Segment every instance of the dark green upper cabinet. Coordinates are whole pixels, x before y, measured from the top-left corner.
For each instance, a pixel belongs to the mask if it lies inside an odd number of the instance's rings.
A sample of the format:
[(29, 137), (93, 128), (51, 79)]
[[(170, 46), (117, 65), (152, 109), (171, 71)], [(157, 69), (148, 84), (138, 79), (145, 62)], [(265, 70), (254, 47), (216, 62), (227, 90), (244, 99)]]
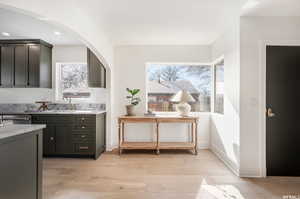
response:
[(49, 44), (41, 40), (0, 40), (0, 48), (1, 52), (0, 61), (1, 59), (0, 66), (1, 80), (0, 78), (1, 87), (6, 88), (13, 87), (24, 88), (28, 87), (37, 88), (52, 88), (52, 45)]
[(89, 49), (87, 49), (87, 54), (88, 72), (88, 83), (89, 87), (96, 88), (106, 88), (106, 70), (102, 63), (100, 61), (93, 52)]
[(0, 59), (1, 61), (0, 70), (1, 76), (0, 83), (1, 87), (12, 87), (13, 83), (13, 67), (12, 67), (14, 64), (14, 46), (8, 45), (4, 45), (6, 46), (0, 46), (1, 55)]

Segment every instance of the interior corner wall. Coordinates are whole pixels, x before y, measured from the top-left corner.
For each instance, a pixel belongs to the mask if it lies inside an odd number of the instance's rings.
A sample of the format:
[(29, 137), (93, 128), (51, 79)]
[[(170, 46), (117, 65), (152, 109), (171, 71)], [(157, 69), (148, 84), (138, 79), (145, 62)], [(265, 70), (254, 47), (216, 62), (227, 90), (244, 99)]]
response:
[[(138, 115), (146, 112), (146, 63), (152, 62), (169, 63), (189, 63), (193, 62), (200, 63), (211, 63), (211, 50), (210, 46), (117, 46), (114, 51), (115, 61), (115, 70), (114, 83), (115, 87), (114, 98), (114, 102), (115, 116), (114, 121), (116, 124), (117, 117), (125, 114), (125, 105), (127, 104), (126, 95), (126, 88), (137, 88), (141, 89), (140, 96), (142, 100), (140, 104), (136, 107)], [(131, 125), (127, 125), (126, 128), (127, 139), (134, 141), (146, 141), (151, 139), (153, 129), (151, 125), (145, 124), (137, 126)], [(210, 113), (201, 113), (201, 121), (199, 124), (199, 143), (200, 147), (207, 148), (209, 144), (209, 127)], [(186, 139), (186, 130), (184, 129), (179, 132), (183, 132), (175, 136), (173, 131), (178, 130), (178, 125), (167, 125), (162, 125), (161, 135), (163, 139), (170, 141), (181, 141), (178, 139)], [(113, 135), (113, 146), (117, 148), (117, 131), (114, 131)]]
[(240, 58), (239, 38), (240, 32), (238, 21), (233, 25), (219, 38), (212, 44), (212, 60), (214, 61), (224, 55), (224, 114), (212, 113), (211, 118), (211, 127), (210, 148), (235, 174), (239, 175), (240, 146), (239, 137), (240, 132), (239, 129), (240, 118), (239, 97), (240, 92), (239, 88), (240, 80), (240, 63), (239, 56)]
[(241, 131), (240, 138), (240, 144), (241, 148), (240, 153), (241, 160), (240, 170), (241, 176), (250, 177), (263, 177), (261, 162), (262, 150), (259, 145), (261, 138), (260, 131), (261, 133), (259, 118), (265, 112), (259, 109), (262, 105), (260, 89), (262, 86), (259, 78), (261, 74), (260, 75), (261, 60), (260, 49), (262, 45), (262, 42), (272, 41), (273, 44), (280, 44), (286, 42), (292, 43), (292, 41), (300, 41), (300, 17), (241, 17), (240, 26), (240, 48), (241, 69), (240, 73), (241, 77), (240, 92)]

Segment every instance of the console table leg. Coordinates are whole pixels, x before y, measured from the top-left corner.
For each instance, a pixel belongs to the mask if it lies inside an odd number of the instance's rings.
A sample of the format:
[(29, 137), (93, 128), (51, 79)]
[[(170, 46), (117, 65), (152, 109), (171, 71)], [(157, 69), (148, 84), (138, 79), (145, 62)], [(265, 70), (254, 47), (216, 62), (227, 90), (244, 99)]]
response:
[(125, 140), (125, 139), (124, 136), (125, 138), (124, 131), (125, 131), (124, 128), (125, 130), (124, 123), (121, 124), (122, 134), (122, 142), (126, 141)]
[(118, 126), (118, 130), (119, 144), (119, 155), (121, 155), (121, 125), (119, 121)]
[(158, 155), (160, 154), (160, 150), (158, 148), (156, 151), (157, 156)]
[(156, 154), (159, 155), (160, 154), (159, 143), (159, 124), (157, 121), (156, 126), (156, 132), (157, 136), (156, 134), (157, 138), (156, 149)]
[(191, 123), (191, 142), (194, 143), (194, 123)]
[(197, 139), (198, 135), (197, 137), (198, 133), (198, 129), (197, 131), (198, 127), (198, 123), (196, 122), (194, 123), (195, 127), (194, 130), (195, 128), (195, 155), (199, 154), (198, 153), (198, 146), (197, 148), (198, 141), (198, 137)]

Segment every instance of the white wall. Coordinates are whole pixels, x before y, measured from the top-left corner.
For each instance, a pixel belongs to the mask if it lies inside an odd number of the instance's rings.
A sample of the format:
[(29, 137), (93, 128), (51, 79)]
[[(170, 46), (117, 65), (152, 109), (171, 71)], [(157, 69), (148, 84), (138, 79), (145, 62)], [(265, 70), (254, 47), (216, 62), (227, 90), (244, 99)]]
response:
[(240, 148), (239, 137), (239, 71), (239, 26), (237, 21), (232, 28), (228, 29), (223, 35), (212, 44), (212, 60), (216, 60), (222, 56), (224, 56), (225, 63), (224, 70), (224, 115), (212, 113), (211, 120), (211, 132), (210, 147), (237, 175), (239, 172), (239, 152)]
[(262, 118), (265, 113), (265, 107), (262, 106), (265, 102), (264, 96), (262, 96), (261, 87), (263, 90), (263, 83), (260, 78), (262, 74), (261, 63), (262, 51), (259, 50), (264, 42), (269, 41), (273, 44), (292, 43), (299, 43), (300, 39), (300, 17), (242, 17), (240, 25), (241, 43), (241, 82), (240, 86), (241, 90), (240, 99), (241, 125), (241, 161), (240, 172), (242, 176), (263, 176), (262, 159), (264, 148), (261, 148), (260, 144), (263, 131), (261, 128), (266, 121), (262, 121), (260, 124), (259, 118)]
[[(137, 108), (137, 114), (143, 114), (146, 110), (146, 70), (145, 72), (146, 63), (153, 62), (172, 62), (178, 63), (183, 62), (209, 63), (211, 60), (211, 48), (208, 46), (121, 46), (115, 48), (115, 82), (114, 81), (115, 86), (114, 101), (116, 113), (116, 117), (125, 114), (125, 105), (127, 104), (126, 95), (126, 88), (140, 88), (141, 90), (140, 96), (142, 100), (141, 104)], [(186, 132), (186, 125), (174, 125), (166, 124), (162, 126), (162, 140), (178, 141), (187, 139)], [(133, 140), (149, 140), (151, 137), (153, 129), (151, 125), (131, 125), (126, 129), (127, 131), (128, 139)], [(199, 136), (199, 147), (208, 147), (209, 141), (209, 123), (210, 113), (200, 113)], [(117, 147), (117, 135), (115, 131), (113, 135), (113, 146)], [(175, 129), (180, 134), (174, 134)]]
[(53, 89), (35, 88), (1, 88), (0, 91), (0, 103), (35, 103), (35, 101), (44, 100), (49, 100), (53, 101), (54, 97), (54, 91)]

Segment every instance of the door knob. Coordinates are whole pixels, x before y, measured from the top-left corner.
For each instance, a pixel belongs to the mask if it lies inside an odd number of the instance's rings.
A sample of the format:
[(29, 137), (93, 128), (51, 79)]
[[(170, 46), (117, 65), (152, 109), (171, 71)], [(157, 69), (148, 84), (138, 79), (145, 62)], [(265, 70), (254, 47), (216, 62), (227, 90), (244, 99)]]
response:
[(271, 108), (268, 108), (267, 111), (267, 116), (270, 117), (275, 117), (275, 112), (274, 114)]

